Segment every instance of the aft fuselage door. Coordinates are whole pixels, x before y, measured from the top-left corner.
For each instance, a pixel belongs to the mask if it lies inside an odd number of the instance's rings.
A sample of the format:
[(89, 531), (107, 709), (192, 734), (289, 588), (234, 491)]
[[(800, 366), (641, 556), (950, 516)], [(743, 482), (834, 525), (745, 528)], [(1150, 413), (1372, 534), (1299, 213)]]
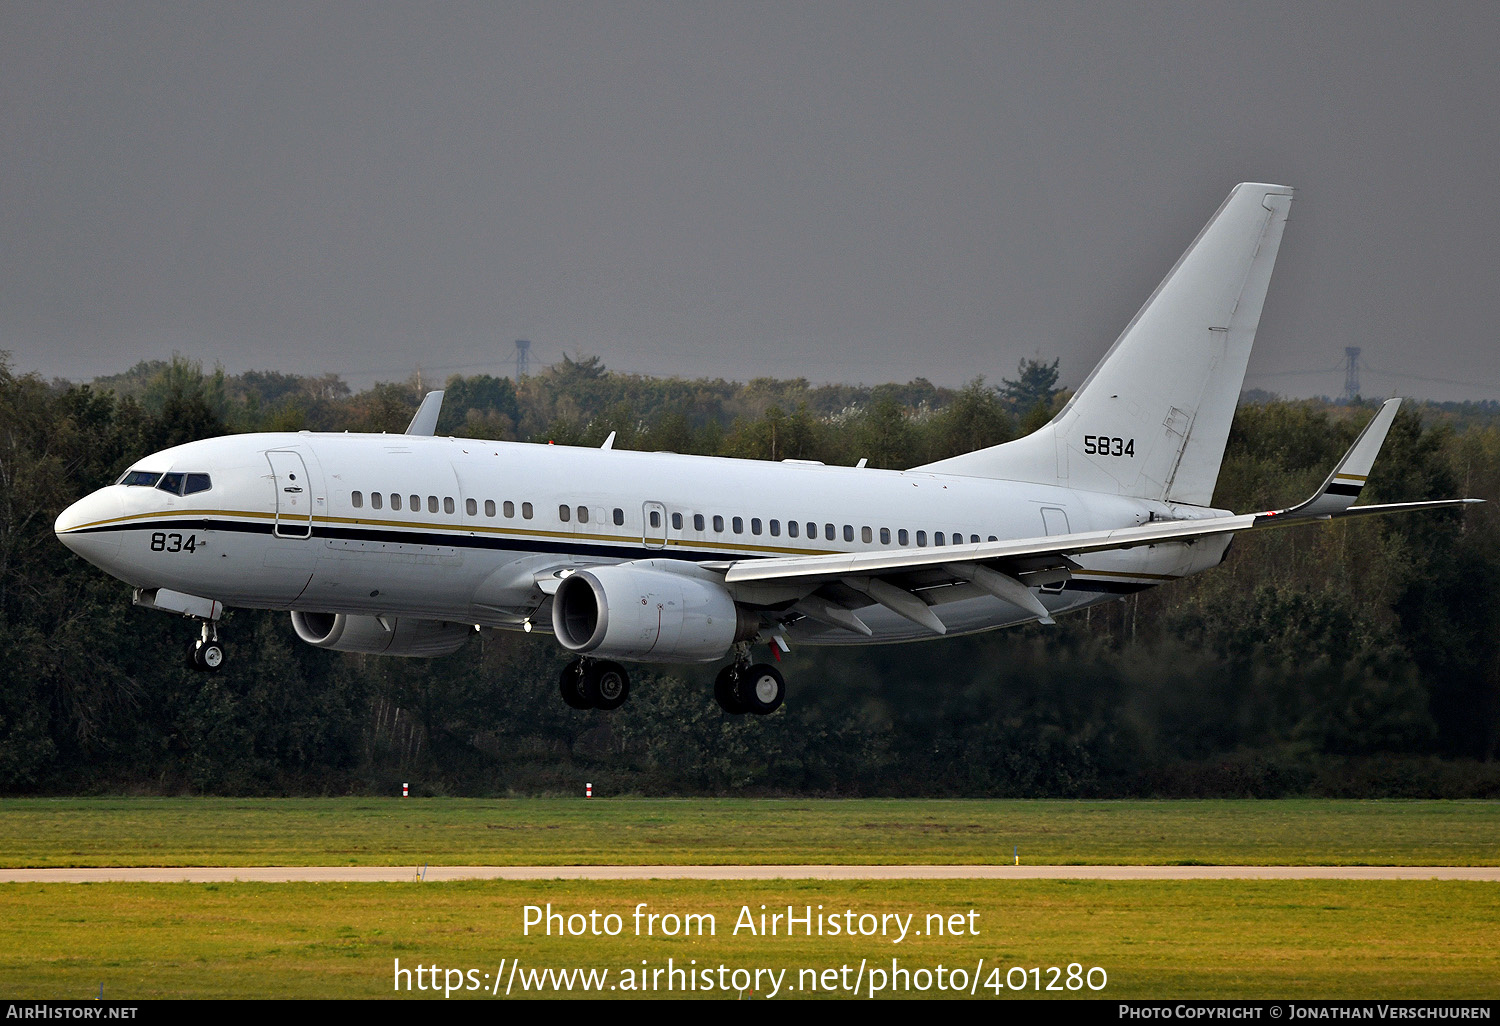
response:
[(273, 471), (276, 500), (276, 514), (274, 532), (278, 537), (295, 538), (310, 537), (313, 499), (311, 482), (302, 458), (297, 452), (283, 451), (268, 451), (266, 455)]
[(663, 548), (666, 542), (667, 520), (664, 504), (657, 502), (644, 502), (643, 507), (643, 542), (649, 548)]

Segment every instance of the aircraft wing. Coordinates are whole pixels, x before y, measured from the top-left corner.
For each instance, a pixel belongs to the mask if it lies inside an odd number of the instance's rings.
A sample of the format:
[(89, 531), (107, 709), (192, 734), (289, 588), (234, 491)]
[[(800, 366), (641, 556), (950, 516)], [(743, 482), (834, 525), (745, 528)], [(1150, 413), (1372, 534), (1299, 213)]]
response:
[(814, 593), (794, 607), (799, 612), (862, 634), (870, 631), (844, 603), (837, 602), (838, 585), (863, 595), (856, 606), (876, 602), (940, 634), (946, 631), (936, 613), (919, 594), (884, 579), (921, 572), (930, 583), (966, 581), (1034, 613), (1042, 622), (1052, 622), (1046, 609), (1020, 577), (1053, 569), (1073, 568), (1072, 557), (1097, 552), (1119, 550), (1348, 517), (1460, 506), (1483, 501), (1474, 498), (1353, 506), (1393, 420), (1401, 400), (1387, 401), (1315, 494), (1303, 503), (1283, 510), (1182, 520), (1165, 520), (1115, 529), (942, 547), (741, 560), (712, 566), (723, 571), (726, 584), (799, 583), (815, 586), (835, 585), (835, 594), (829, 598)]

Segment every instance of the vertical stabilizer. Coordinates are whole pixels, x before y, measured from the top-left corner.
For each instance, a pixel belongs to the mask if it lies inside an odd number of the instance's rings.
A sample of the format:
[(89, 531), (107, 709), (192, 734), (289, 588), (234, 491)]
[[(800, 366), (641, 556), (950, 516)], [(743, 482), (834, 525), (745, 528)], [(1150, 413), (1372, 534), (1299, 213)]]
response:
[(1057, 417), (1031, 436), (917, 468), (939, 473), (1064, 485), (1073, 488), (1198, 505), (1209, 505), (1292, 198), (1290, 187), (1246, 183), (1236, 187)]

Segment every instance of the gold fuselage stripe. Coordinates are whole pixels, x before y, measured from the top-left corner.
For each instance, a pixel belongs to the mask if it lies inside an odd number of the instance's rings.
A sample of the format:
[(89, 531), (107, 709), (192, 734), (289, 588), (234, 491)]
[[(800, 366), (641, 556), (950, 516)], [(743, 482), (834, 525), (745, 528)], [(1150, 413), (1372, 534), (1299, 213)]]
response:
[[(619, 536), (547, 531), (477, 525), (461, 527), (431, 522), (398, 521), (326, 516), (314, 516), (310, 519), (316, 523), (420, 530), (454, 535), (455, 540), (465, 535), (485, 534), (524, 538), (558, 539), (653, 546), (633, 535), (627, 538)], [(260, 511), (192, 509), (188, 510), (154, 511), (101, 520), (71, 528), (67, 533), (111, 525), (128, 526), (128, 522), (139, 522), (162, 518), (184, 518), (220, 516), (262, 520), (274, 519), (276, 514)], [(665, 546), (720, 550), (729, 553), (744, 552), (797, 556), (845, 554), (845, 550), (819, 550), (745, 545), (704, 540), (667, 538)], [(1076, 576), (1107, 577), (1159, 581), (1175, 581), (1179, 576), (1129, 571), (1079, 570), (1071, 571)], [(301, 517), (282, 519), (300, 521)]]

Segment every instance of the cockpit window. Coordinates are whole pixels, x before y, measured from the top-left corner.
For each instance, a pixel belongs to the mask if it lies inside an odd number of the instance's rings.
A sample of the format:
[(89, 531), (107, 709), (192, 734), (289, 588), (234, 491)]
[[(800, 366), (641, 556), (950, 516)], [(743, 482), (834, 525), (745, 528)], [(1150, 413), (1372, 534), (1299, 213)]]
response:
[(209, 490), (212, 486), (210, 475), (199, 473), (181, 473), (177, 472), (164, 474), (157, 472), (133, 470), (126, 473), (117, 483), (128, 486), (155, 487), (175, 495), (188, 495)]

